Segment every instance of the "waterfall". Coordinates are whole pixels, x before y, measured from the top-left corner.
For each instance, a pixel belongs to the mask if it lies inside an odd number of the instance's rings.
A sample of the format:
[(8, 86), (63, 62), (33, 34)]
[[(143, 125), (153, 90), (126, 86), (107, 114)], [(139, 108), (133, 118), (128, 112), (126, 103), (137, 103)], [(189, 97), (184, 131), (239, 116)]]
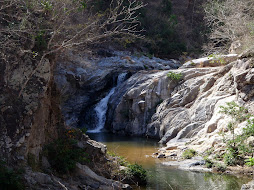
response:
[(86, 131), (89, 133), (97, 133), (101, 132), (101, 131), (104, 127), (106, 119), (106, 115), (108, 107), (108, 102), (110, 98), (114, 93), (116, 88), (118, 86), (125, 80), (127, 73), (121, 73), (118, 77), (117, 82), (117, 86), (116, 86), (112, 88), (109, 92), (104, 98), (100, 100), (96, 106), (94, 110), (95, 110), (97, 120), (96, 121), (96, 128), (91, 130)]

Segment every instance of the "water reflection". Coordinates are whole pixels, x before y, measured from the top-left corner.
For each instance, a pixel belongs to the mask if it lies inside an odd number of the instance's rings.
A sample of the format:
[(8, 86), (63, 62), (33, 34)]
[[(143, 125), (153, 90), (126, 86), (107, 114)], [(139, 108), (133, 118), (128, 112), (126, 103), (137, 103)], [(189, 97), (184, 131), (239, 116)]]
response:
[(143, 190), (198, 190), (239, 190), (243, 183), (246, 183), (251, 180), (250, 178), (240, 177), (238, 178), (234, 176), (228, 175), (224, 175), (208, 173), (202, 173), (179, 170), (175, 168), (167, 166), (161, 164), (161, 160), (153, 158), (151, 155), (159, 148), (158, 144), (156, 141), (149, 139), (130, 137), (122, 136), (105, 133), (101, 133), (97, 134), (89, 134), (90, 138), (102, 142), (107, 145), (109, 151), (113, 152), (125, 157), (129, 162), (134, 163), (138, 163), (148, 170), (148, 182), (147, 187), (137, 188)]

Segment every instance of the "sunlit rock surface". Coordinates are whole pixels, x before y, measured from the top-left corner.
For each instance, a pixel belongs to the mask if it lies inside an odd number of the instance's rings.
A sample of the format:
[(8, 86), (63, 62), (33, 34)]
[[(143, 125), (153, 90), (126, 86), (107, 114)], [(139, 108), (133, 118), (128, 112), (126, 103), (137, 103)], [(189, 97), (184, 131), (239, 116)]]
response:
[[(254, 113), (253, 105), (254, 83), (253, 79), (254, 75), (254, 71), (251, 59), (239, 59), (226, 65), (216, 67), (194, 68), (181, 68), (177, 70), (140, 72), (129, 78), (125, 83), (121, 85), (111, 97), (108, 116), (108, 129), (116, 133), (121, 133), (135, 135), (141, 135), (160, 139), (160, 142), (169, 144), (185, 138), (194, 140), (193, 144), (203, 144), (205, 149), (210, 144), (214, 146), (220, 142), (222, 137), (218, 136), (218, 132), (226, 128), (228, 118), (219, 113), (219, 107), (227, 102), (234, 101), (243, 106), (247, 107), (251, 113)], [(167, 76), (168, 71), (182, 74), (182, 80), (176, 81)]]

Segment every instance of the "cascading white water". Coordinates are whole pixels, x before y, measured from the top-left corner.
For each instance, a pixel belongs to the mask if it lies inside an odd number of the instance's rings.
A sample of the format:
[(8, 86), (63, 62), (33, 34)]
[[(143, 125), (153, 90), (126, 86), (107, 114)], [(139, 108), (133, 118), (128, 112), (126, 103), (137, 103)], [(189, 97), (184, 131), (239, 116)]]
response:
[(106, 119), (106, 115), (108, 107), (108, 102), (110, 98), (114, 93), (116, 88), (118, 86), (124, 81), (127, 74), (128, 73), (121, 73), (118, 77), (117, 82), (117, 86), (115, 87), (113, 87), (105, 97), (96, 105), (95, 109), (97, 121), (96, 124), (96, 128), (91, 130), (86, 131), (89, 133), (97, 133), (101, 132), (101, 131), (104, 127)]

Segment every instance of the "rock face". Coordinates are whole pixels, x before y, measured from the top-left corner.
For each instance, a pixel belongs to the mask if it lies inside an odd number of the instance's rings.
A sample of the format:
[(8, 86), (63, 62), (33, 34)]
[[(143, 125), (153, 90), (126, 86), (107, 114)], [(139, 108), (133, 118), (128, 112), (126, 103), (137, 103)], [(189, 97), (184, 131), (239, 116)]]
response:
[(131, 77), (116, 90), (115, 94), (111, 97), (108, 115), (108, 128), (115, 133), (121, 133), (135, 135), (141, 135), (159, 139), (161, 143), (172, 142), (187, 138), (205, 136), (211, 137), (213, 132), (214, 136), (222, 128), (226, 128), (226, 119), (219, 112), (219, 106), (231, 101), (235, 101), (248, 108), (251, 113), (254, 113), (253, 107), (254, 71), (252, 67), (252, 59), (239, 59), (224, 66), (216, 67), (194, 68), (182, 68), (169, 72), (182, 73), (182, 80), (177, 81), (167, 76), (168, 71), (139, 72)]
[[(128, 52), (115, 52), (110, 54), (109, 57), (93, 57), (89, 58), (86, 54), (81, 55), (75, 54), (71, 52), (67, 52), (57, 62), (58, 67), (57, 67), (55, 75), (55, 81), (61, 92), (61, 109), (67, 125), (75, 127), (81, 127), (85, 126), (89, 128), (94, 128), (96, 118), (94, 109), (96, 104), (104, 97), (117, 82), (117, 76), (122, 73), (127, 73), (127, 77), (128, 77), (140, 70), (165, 69), (176, 68), (180, 66), (176, 61), (172, 60), (167, 61), (156, 58), (150, 58), (143, 56), (133, 56)], [(100, 50), (97, 54), (102, 54)]]
[(112, 126), (112, 130), (110, 127), (109, 129), (116, 133), (128, 134), (133, 135), (144, 135), (147, 129), (147, 125), (157, 106), (164, 100), (169, 97), (171, 92), (177, 84), (175, 81), (170, 82), (170, 79), (166, 75), (169, 71), (165, 71), (150, 73), (145, 71), (141, 71), (133, 76), (120, 86), (117, 90), (112, 96), (109, 103), (109, 108), (106, 126)]
[[(54, 87), (52, 73), (50, 72), (53, 68), (52, 64), (46, 59), (40, 64), (36, 61), (28, 56), (24, 55), (18, 58), (16, 63), (9, 65), (7, 63), (1, 64), (0, 75), (0, 112), (1, 110), (0, 119), (0, 157), (11, 163), (17, 162), (22, 163), (29, 152), (38, 158), (38, 157), (43, 145), (50, 139), (53, 139), (57, 137), (55, 130), (58, 125), (61, 121), (61, 117), (56, 100), (52, 104), (53, 96), (57, 93)], [(31, 77), (31, 73), (35, 70), (34, 74)], [(27, 82), (28, 77), (30, 80)]]
[(241, 188), (241, 190), (253, 190), (254, 188), (254, 181), (253, 180), (251, 181), (247, 184), (244, 184)]

